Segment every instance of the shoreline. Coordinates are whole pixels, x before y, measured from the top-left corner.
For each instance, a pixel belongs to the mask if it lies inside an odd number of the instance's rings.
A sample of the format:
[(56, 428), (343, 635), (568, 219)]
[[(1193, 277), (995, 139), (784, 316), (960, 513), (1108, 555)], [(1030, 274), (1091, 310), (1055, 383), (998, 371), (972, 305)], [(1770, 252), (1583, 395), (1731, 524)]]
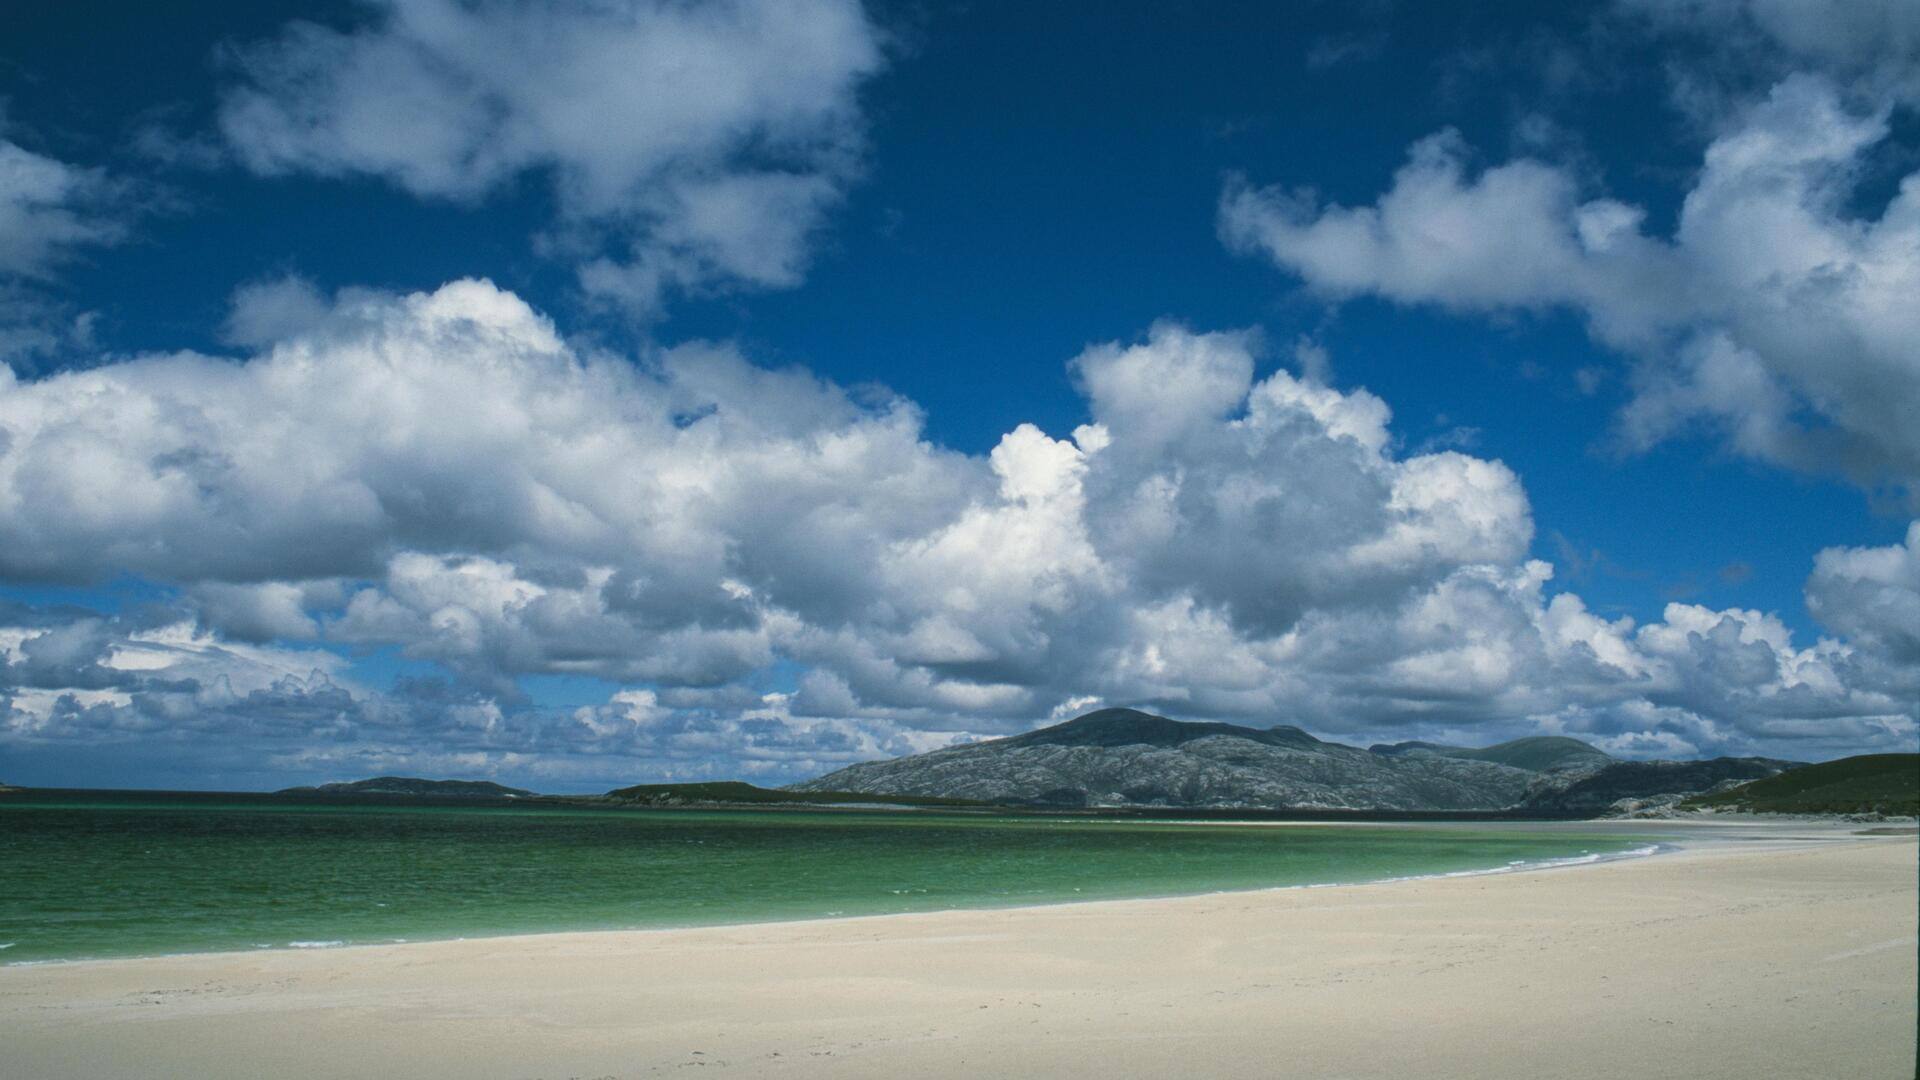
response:
[[(1142, 903), (1305, 890), (1342, 889), (1411, 882), (1495, 876), (1582, 868), (1627, 860), (1667, 856), (1732, 842), (1728, 837), (1711, 835), (1714, 830), (1740, 828), (1818, 832), (1806, 838), (1766, 836), (1775, 843), (1827, 843), (1853, 836), (1883, 835), (1906, 836), (1907, 832), (1872, 834), (1873, 824), (1818, 817), (1721, 813), (1694, 819), (1548, 819), (1502, 823), (1554, 832), (1611, 834), (1672, 832), (1700, 825), (1706, 833), (1658, 838), (1650, 845), (1617, 852), (1570, 855), (1483, 868), (1345, 881), (1311, 882), (1230, 889), (1002, 904), (969, 905), (908, 911), (807, 916), (649, 926), (538, 929), (451, 937), (423, 937), (374, 941), (293, 941), (243, 948), (10, 961), (3, 954), (16, 943), (0, 943), (0, 970), (115, 964), (189, 958), (246, 958), (270, 953), (323, 951), (331, 953), (467, 942), (506, 942), (569, 935), (655, 934), (904, 918), (966, 912), (1009, 912), (1092, 905)], [(1481, 827), (1479, 822), (1429, 822), (1218, 821), (1171, 819), (1150, 822), (1154, 825), (1250, 828), (1409, 828), (1447, 830)]]
[[(297, 941), (251, 948), (18, 961), (0, 960), (0, 969), (84, 965), (104, 965), (185, 958), (243, 958), (269, 953), (323, 950), (332, 953), (361, 949), (399, 948), (448, 943), (519, 941), (563, 936), (666, 934), (704, 930), (739, 929), (910, 918), (968, 912), (1013, 912), (1110, 904), (1149, 903), (1209, 897), (1228, 897), (1300, 890), (1337, 889), (1415, 882), (1577, 869), (1613, 862), (1672, 854), (1686, 849), (1678, 845), (1654, 844), (1621, 852), (1590, 854), (1509, 864), (1497, 867), (1369, 879), (1118, 897), (1108, 897), (1006, 905), (971, 905), (910, 911), (768, 919), (648, 927), (536, 930), (484, 935), (360, 942), (334, 941)], [(0, 951), (13, 947), (13, 943), (0, 943)]]
[[(0, 971), (78, 965), (104, 965), (185, 958), (244, 958), (270, 953), (398, 948), (458, 942), (495, 942), (569, 935), (657, 934), (716, 929), (732, 929), (898, 918), (965, 912), (1002, 912), (1106, 904), (1146, 903), (1208, 897), (1251, 895), (1306, 889), (1337, 889), (1410, 882), (1492, 876), (1578, 868), (1680, 852), (1700, 843), (1697, 838), (1671, 838), (1623, 851), (1579, 854), (1513, 862), (1499, 866), (1345, 881), (1309, 882), (1230, 889), (1055, 900), (1001, 905), (981, 904), (907, 911), (807, 916), (651, 926), (537, 929), (454, 937), (423, 937), (373, 941), (317, 940), (264, 944), (242, 949), (222, 949), (9, 961), (3, 954), (17, 943), (0, 943)], [(1282, 821), (1205, 821), (1171, 820), (1152, 822), (1156, 825), (1267, 828), (1416, 828), (1444, 830), (1480, 827), (1478, 822), (1426, 822), (1414, 823)], [(1546, 820), (1511, 823), (1557, 832), (1644, 832), (1674, 825), (1609, 819), (1588, 819), (1577, 821)]]
[(693, 1065), (743, 1076), (853, 1077), (1445, 1076), (1911, 1077), (1914, 1069), (1916, 840), (1776, 824), (1705, 837), (1676, 853), (1531, 872), (1046, 905), (662, 930), (577, 932), (312, 950), (278, 950), (0, 967), (0, 1074), (39, 1077), (198, 1076), (642, 1077)]

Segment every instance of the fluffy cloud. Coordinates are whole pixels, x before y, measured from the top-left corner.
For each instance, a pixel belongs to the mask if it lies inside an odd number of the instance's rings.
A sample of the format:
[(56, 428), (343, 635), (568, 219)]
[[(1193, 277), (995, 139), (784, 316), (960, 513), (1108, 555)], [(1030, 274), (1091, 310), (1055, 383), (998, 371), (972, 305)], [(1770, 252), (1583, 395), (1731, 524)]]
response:
[(1675, 55), (1668, 62), (1678, 104), (1709, 121), (1733, 109), (1756, 80), (1763, 86), (1799, 71), (1814, 71), (1840, 82), (1865, 97), (1920, 103), (1920, 10), (1905, 0), (1620, 0), (1616, 10), (1659, 36), (1682, 39), (1697, 53)]
[(1806, 587), (1807, 606), (1823, 623), (1838, 632), (1867, 643), (1894, 662), (1920, 666), (1920, 523), (1914, 524), (1907, 533), (1905, 544), (1878, 548), (1830, 548), (1821, 552)]
[(1308, 194), (1236, 184), (1223, 197), (1220, 228), (1231, 245), (1269, 257), (1330, 299), (1366, 294), (1467, 312), (1568, 308), (1584, 313), (1596, 338), (1639, 359), (1619, 434), (1629, 446), (1643, 447), (1696, 424), (1717, 430), (1738, 450), (1762, 459), (1920, 491), (1920, 304), (1920, 174), (1909, 175), (1880, 212), (1863, 216), (1851, 204), (1854, 180), (1889, 133), (1888, 112), (1852, 109), (1823, 76), (1797, 75), (1783, 80), (1712, 141), (1670, 237), (1649, 234), (1644, 209), (1605, 197), (1587, 197), (1573, 170), (1526, 158), (1472, 173), (1460, 137), (1446, 132), (1417, 143), (1388, 191), (1372, 206), (1321, 206)]
[[(1293, 722), (1357, 739), (1419, 735), (1484, 739), (1544, 729), (1589, 734), (1621, 749), (1763, 750), (1788, 755), (1911, 742), (1913, 552), (1826, 553), (1809, 586), (1809, 603), (1844, 637), (1800, 646), (1771, 615), (1671, 605), (1658, 623), (1599, 619), (1528, 555), (1533, 521), (1520, 480), (1502, 464), (1451, 451), (1402, 454), (1381, 400), (1257, 365), (1257, 337), (1158, 324), (1140, 341), (1093, 346), (1071, 363), (1091, 417), (1066, 439), (1021, 424), (984, 456), (932, 445), (911, 402), (752, 365), (724, 346), (695, 344), (630, 359), (580, 350), (511, 293), (474, 280), (411, 296), (356, 292), (295, 303), (287, 337), (245, 361), (161, 354), (30, 380), (0, 374), (0, 576), (77, 583), (131, 573), (177, 591), (169, 647), (129, 667), (136, 630), (100, 617), (13, 616), (7, 646), (8, 737), (16, 748), (177, 725), (179, 738), (241, 737), (250, 714), (291, 770), (445, 760), (564, 783), (746, 768), (773, 779), (842, 762), (1019, 728), (1092, 702), (1141, 703), (1181, 716)], [(618, 688), (605, 704), (564, 711), (532, 705), (521, 688), (527, 676), (588, 678)], [(342, 656), (389, 652), (447, 675), (367, 688)]]
[(70, 165), (25, 149), (8, 140), (0, 139), (0, 277), (44, 278), (83, 247), (118, 241), (124, 234), (124, 224), (108, 211), (119, 187), (102, 172)]
[(347, 31), (296, 21), (276, 38), (232, 51), (233, 83), (223, 97), (220, 125), (241, 162), (257, 173), (379, 177), (423, 197), (474, 203), (532, 174), (550, 183), (559, 217), (543, 244), (576, 260), (584, 288), (646, 311), (669, 289), (735, 285), (782, 288), (799, 282), (810, 236), (859, 171), (862, 137), (856, 90), (882, 63), (880, 36), (855, 0), (720, 0), (699, 4), (644, 0), (603, 3), (584, 0), (371, 0), (367, 19)]
[(101, 170), (75, 166), (28, 150), (0, 137), (0, 365), (27, 363), (69, 347), (85, 347), (90, 339), (92, 315), (77, 314), (55, 298), (49, 288), (59, 271), (88, 248), (115, 243), (126, 237), (130, 188)]

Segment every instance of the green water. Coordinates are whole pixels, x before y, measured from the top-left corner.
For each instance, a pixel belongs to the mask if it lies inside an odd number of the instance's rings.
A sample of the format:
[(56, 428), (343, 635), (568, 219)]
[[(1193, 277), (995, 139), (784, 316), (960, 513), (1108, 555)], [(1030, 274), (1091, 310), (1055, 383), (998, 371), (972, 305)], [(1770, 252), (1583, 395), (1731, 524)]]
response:
[(664, 927), (1179, 894), (1456, 872), (1625, 850), (1645, 841), (1509, 825), (1260, 827), (929, 813), (716, 812), (318, 805), (191, 799), (61, 801), (15, 797), (0, 807), (0, 963), (324, 944), (351, 944), (580, 929)]

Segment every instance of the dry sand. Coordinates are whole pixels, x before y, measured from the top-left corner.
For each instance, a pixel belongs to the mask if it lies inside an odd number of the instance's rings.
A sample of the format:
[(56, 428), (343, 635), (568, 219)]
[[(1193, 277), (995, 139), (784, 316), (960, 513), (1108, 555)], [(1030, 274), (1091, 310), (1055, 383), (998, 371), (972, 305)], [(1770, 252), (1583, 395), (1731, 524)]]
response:
[(1723, 831), (1729, 838), (1642, 860), (1506, 875), (995, 911), (958, 912), (684, 931), (551, 935), (303, 952), (210, 955), (0, 968), (0, 1077), (634, 1077), (677, 1073), (819, 1077), (1572, 1077), (1907, 1078), (1916, 1075), (1916, 840), (1776, 825)]

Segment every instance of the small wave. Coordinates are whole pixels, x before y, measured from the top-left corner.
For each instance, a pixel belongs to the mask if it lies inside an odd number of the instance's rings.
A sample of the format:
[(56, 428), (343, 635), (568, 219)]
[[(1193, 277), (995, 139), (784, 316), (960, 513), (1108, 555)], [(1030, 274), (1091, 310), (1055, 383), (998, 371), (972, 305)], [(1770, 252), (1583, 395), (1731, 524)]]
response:
[(1679, 850), (1674, 844), (1657, 843), (1631, 849), (1608, 853), (1583, 852), (1573, 856), (1528, 860), (1512, 860), (1501, 866), (1485, 868), (1347, 881), (1312, 882), (1274, 887), (1281, 890), (1339, 888), (1360, 884), (1377, 884), (1497, 875), (1632, 859)]
[(0, 943), (0, 950), (13, 948), (18, 943), (12, 942)]
[(1423, 879), (1475, 877), (1552, 868), (1577, 866), (1649, 856), (1673, 849), (1671, 845), (1655, 844), (1611, 853), (1586, 852), (1572, 856), (1532, 860), (1514, 860), (1502, 867), (1455, 871), (1432, 875), (1418, 875), (1388, 879), (1392, 881), (1419, 880)]
[(299, 949), (313, 949), (339, 947), (346, 943), (341, 940), (327, 940), (323, 941), (288, 941), (288, 947)]

